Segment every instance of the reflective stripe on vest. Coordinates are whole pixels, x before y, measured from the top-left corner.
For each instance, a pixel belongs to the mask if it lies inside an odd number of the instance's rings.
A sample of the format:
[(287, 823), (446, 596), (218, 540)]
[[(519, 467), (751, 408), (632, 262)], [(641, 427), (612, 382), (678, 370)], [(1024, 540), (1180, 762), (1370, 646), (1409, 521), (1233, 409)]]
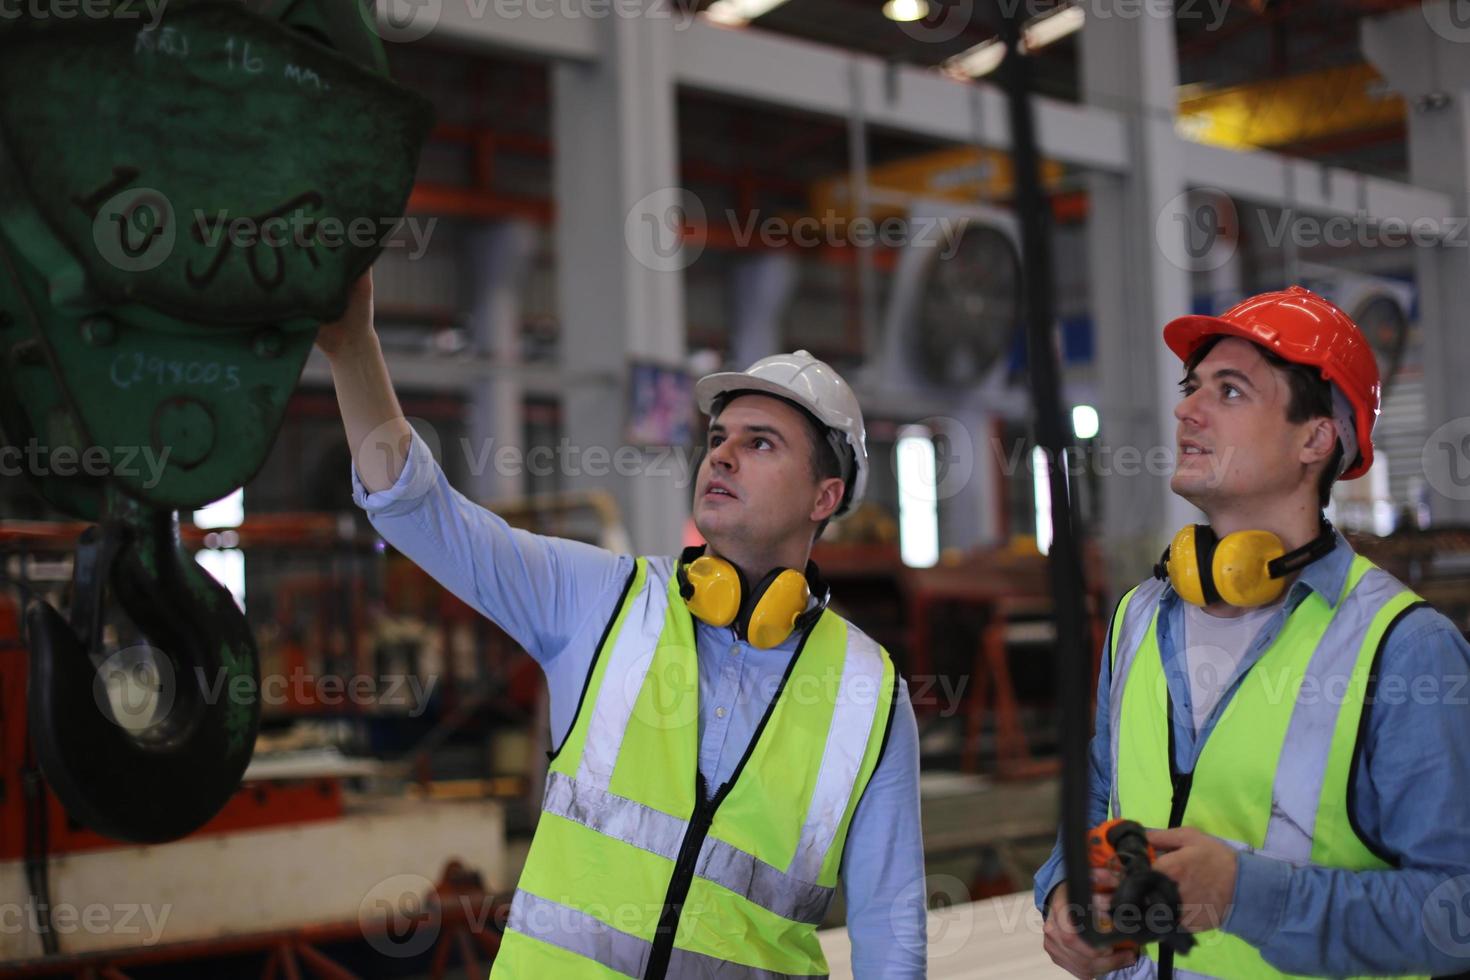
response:
[[(668, 956), (667, 976), (767, 977), (824, 976), (827, 970), (815, 932), (835, 894), (836, 876), (851, 815), (877, 763), (898, 678), (883, 648), (830, 612), (822, 616), (805, 638), (732, 784), (711, 798), (702, 828), (696, 825), (696, 800), (698, 665), (692, 621), (677, 594), (671, 559), (639, 559), (631, 583), (596, 657), (578, 715), (548, 774), (542, 814), (493, 977), (657, 975), (661, 956)], [(780, 781), (739, 778), (746, 765), (753, 773), (783, 767)], [(673, 881), (680, 868), (686, 882), (687, 895)], [(578, 916), (600, 924), (585, 929)]]
[(1163, 593), (1166, 583), (1158, 579), (1151, 579), (1137, 586), (1126, 595), (1115, 615), (1111, 631), (1110, 676), (1113, 680), (1109, 693), (1109, 720), (1113, 778), (1110, 815), (1115, 816), (1122, 812), (1118, 797), (1118, 784), (1120, 733), (1124, 684), (1117, 681), (1119, 677), (1126, 678), (1147, 631), (1153, 628), (1159, 600)]
[[(1144, 593), (1142, 586), (1130, 599), (1123, 623), (1147, 622), (1141, 634), (1125, 625), (1114, 652), (1111, 694), (1114, 765), (1112, 796), (1114, 813), (1154, 826), (1165, 826), (1184, 803), (1179, 825), (1194, 827), (1281, 861), (1362, 870), (1387, 868), (1357, 836), (1350, 819), (1348, 793), (1370, 673), (1388, 629), (1403, 612), (1421, 600), (1399, 582), (1360, 556), (1354, 558), (1335, 608), (1314, 591), (1307, 594), (1285, 619), (1277, 637), (1240, 679), (1203, 746), (1190, 779), (1179, 784), (1185, 796), (1177, 802), (1169, 749), (1168, 693), (1157, 641), (1157, 592), (1139, 609), (1130, 608)], [(1188, 955), (1174, 957), (1173, 977), (1284, 977), (1241, 939), (1217, 930), (1199, 935), (1200, 945)], [(1153, 964), (1138, 964), (1145, 972), (1123, 976), (1153, 977)], [(1159, 955), (1152, 945), (1144, 953)]]
[(614, 640), (608, 659), (607, 675), (617, 680), (614, 685), (601, 691), (594, 705), (590, 728), (577, 775), (577, 781), (604, 791), (609, 787), (621, 745), (636, 703), (635, 693), (641, 690), (653, 660), (653, 651), (663, 628), (669, 600), (668, 590), (659, 586), (667, 581), (667, 565), (648, 561), (646, 569), (647, 583), (624, 604), (625, 619)]
[[(652, 809), (634, 801), (591, 788), (558, 772), (549, 773), (542, 811), (555, 814), (673, 862), (690, 824), (686, 821)], [(723, 886), (784, 917), (812, 924), (820, 924), (836, 890), (813, 884), (797, 875), (781, 871), (718, 839), (706, 838), (694, 874)], [(827, 831), (814, 829), (814, 836)]]
[(885, 671), (884, 656), (878, 644), (861, 632), (849, 627), (847, 657), (836, 694), (833, 714), (828, 730), (814, 792), (802, 828), (790, 871), (799, 878), (814, 882), (819, 877), (852, 793), (873, 728), (875, 713), (873, 700), (881, 685)]
[[(1317, 726), (1337, 720), (1338, 711), (1299, 710), (1293, 712), (1284, 742), (1290, 749), (1290, 765), (1279, 765), (1272, 793), (1271, 814), (1262, 853), (1299, 865), (1311, 863), (1323, 787), (1333, 743), (1330, 727), (1322, 731)], [(1355, 693), (1361, 698), (1365, 691), (1351, 691), (1351, 681), (1360, 656), (1360, 646), (1375, 617), (1397, 596), (1408, 590), (1389, 574), (1375, 567), (1367, 568), (1351, 592), (1351, 601), (1341, 603), (1308, 666), (1300, 692), (1316, 691), (1319, 703), (1342, 702)], [(1340, 678), (1341, 691), (1333, 692)], [(1345, 797), (1333, 803), (1346, 805)], [(1318, 737), (1321, 731), (1330, 737)]]
[[(652, 943), (621, 931), (594, 917), (567, 906), (518, 890), (514, 897), (507, 928), (523, 936), (597, 963), (620, 975), (637, 978), (642, 976), (652, 950)], [(724, 961), (686, 950), (676, 949), (671, 959), (669, 973), (675, 977), (707, 977), (734, 980), (799, 980), (793, 976)], [(806, 980), (827, 980), (807, 976)]]

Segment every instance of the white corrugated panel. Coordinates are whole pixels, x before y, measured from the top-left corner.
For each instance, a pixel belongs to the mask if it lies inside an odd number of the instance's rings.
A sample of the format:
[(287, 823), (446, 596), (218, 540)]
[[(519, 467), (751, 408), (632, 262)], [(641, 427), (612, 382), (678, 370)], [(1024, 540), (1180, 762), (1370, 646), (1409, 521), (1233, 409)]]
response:
[(1408, 502), (1413, 479), (1423, 479), (1422, 451), (1428, 435), (1427, 409), (1422, 375), (1416, 371), (1411, 377), (1402, 372), (1396, 377), (1383, 402), (1380, 416), (1374, 432), (1375, 454), (1386, 458), (1389, 468), (1389, 493), (1394, 504), (1397, 508)]

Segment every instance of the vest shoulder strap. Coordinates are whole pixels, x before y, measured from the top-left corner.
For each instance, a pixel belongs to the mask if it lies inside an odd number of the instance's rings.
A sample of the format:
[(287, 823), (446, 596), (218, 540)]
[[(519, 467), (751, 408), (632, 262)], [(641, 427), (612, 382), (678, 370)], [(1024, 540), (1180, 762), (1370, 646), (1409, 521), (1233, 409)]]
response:
[(1132, 655), (1137, 649), (1162, 597), (1166, 583), (1161, 580), (1151, 578), (1141, 583), (1126, 593), (1115, 611), (1109, 632), (1110, 645), (1109, 654), (1109, 664), (1115, 676), (1119, 671), (1119, 651), (1123, 651), (1124, 661), (1121, 665), (1125, 670)]

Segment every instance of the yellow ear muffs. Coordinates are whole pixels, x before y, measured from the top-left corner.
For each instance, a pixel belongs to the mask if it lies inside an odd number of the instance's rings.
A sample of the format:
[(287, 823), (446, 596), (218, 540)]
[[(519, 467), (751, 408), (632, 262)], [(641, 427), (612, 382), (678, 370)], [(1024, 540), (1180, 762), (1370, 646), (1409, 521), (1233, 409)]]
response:
[(1277, 600), (1285, 590), (1285, 578), (1272, 577), (1270, 564), (1285, 554), (1285, 548), (1276, 534), (1262, 530), (1243, 530), (1226, 535), (1216, 547), (1212, 563), (1214, 585), (1221, 599), (1235, 607), (1251, 607), (1265, 605)]
[(681, 593), (692, 615), (713, 626), (725, 627), (734, 622), (740, 611), (742, 600), (742, 578), (737, 568), (725, 559), (706, 555), (698, 558), (681, 568), (680, 573)]
[(1197, 525), (1188, 525), (1177, 532), (1165, 554), (1161, 567), (1181, 599), (1201, 607), (1207, 604), (1206, 593), (1207, 583), (1204, 570), (1209, 566), (1201, 564), (1197, 539)]
[(807, 609), (811, 593), (806, 577), (798, 571), (788, 569), (772, 570), (754, 592), (752, 608), (746, 624), (746, 640), (757, 648), (768, 649), (780, 645), (791, 633), (800, 617)]
[(1168, 578), (1181, 598), (1195, 605), (1204, 606), (1220, 601), (1236, 607), (1247, 608), (1269, 604), (1279, 599), (1284, 591), (1286, 576), (1331, 551), (1335, 545), (1335, 531), (1324, 521), (1322, 531), (1316, 539), (1288, 554), (1278, 536), (1270, 531), (1248, 530), (1234, 532), (1218, 540), (1210, 525), (1190, 525), (1178, 531), (1155, 571), (1156, 576)]
[[(734, 626), (737, 635), (755, 647), (767, 649), (779, 646), (796, 630), (816, 621), (824, 611), (830, 598), (830, 589), (814, 564), (809, 562), (806, 573), (787, 568), (773, 568), (754, 589), (749, 589), (739, 568), (722, 557), (701, 554), (701, 545), (685, 549), (679, 560), (676, 572), (680, 594), (692, 615), (714, 627)], [(818, 591), (818, 602), (813, 606), (811, 599), (814, 585)]]

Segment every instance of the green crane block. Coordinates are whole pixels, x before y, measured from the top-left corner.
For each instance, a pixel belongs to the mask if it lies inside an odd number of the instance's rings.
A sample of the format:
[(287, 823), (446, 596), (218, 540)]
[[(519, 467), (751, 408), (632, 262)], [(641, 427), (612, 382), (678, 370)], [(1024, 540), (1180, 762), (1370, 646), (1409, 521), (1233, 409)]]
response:
[(370, 265), (401, 220), (432, 111), (427, 102), (386, 79), (383, 49), (357, 0), (261, 1), (172, 0), (157, 23), (115, 19), (31, 19), (0, 28), (0, 431), (47, 462), (32, 468), (39, 490), (55, 507), (95, 520), (104, 479), (154, 507), (191, 508), (219, 498), (248, 481), (264, 462), (319, 325), (342, 314), (350, 284)]
[[(0, 20), (0, 435), (19, 448), (42, 497), (63, 511), (97, 522), (78, 542), (68, 616), (40, 599), (28, 602), (28, 731), (46, 777), (72, 817), (105, 834), (141, 842), (174, 839), (202, 825), (232, 796), (252, 753), (259, 716), (257, 649), (245, 618), (229, 594), (180, 547), (177, 512), (218, 499), (250, 480), (267, 455), (320, 323), (343, 313), (352, 282), (370, 266), (403, 213), (432, 114), (427, 102), (388, 81), (383, 48), (358, 0), (169, 0), (159, 21), (137, 21), (138, 0), (115, 0), (100, 19), (91, 0), (82, 16), (52, 16), (45, 7), (21, 20)], [(175, 680), (173, 703), (145, 736), (133, 737), (101, 708), (102, 616), (115, 605), (155, 647)], [(209, 685), (217, 679), (232, 693), (223, 698)]]

